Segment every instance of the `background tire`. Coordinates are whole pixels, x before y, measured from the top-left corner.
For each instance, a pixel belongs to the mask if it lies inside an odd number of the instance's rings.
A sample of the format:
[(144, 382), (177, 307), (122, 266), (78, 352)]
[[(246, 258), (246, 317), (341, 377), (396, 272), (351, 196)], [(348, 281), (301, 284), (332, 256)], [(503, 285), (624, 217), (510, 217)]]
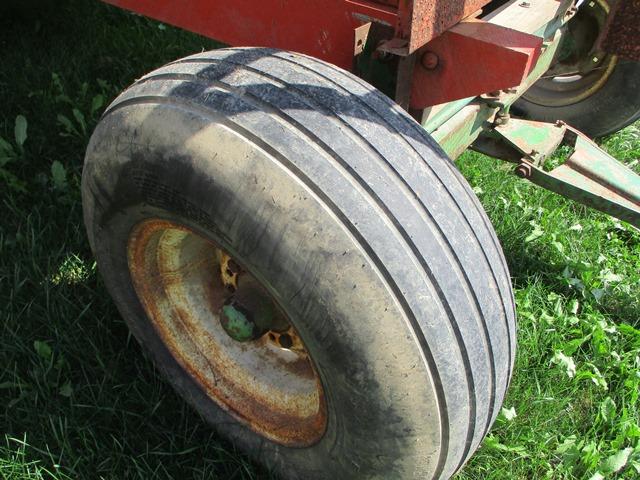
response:
[[(515, 352), (515, 314), (508, 270), (491, 225), (469, 186), (433, 140), (402, 110), (370, 86), (334, 66), (300, 55), (264, 49), (226, 49), (191, 56), (150, 73), (124, 92), (108, 109), (88, 145), (82, 184), (84, 216), (89, 239), (108, 290), (133, 331), (177, 390), (221, 433), (287, 479), (448, 478), (471, 456), (499, 413), (510, 378)], [(196, 374), (189, 374), (159, 335), (134, 288), (126, 254), (132, 230), (149, 218), (181, 224), (222, 247), (263, 283), (287, 314), (307, 347), (323, 386), (328, 416), (325, 434), (312, 445), (296, 448), (266, 439), (210, 398)]]
[[(536, 84), (520, 99), (514, 104), (513, 109), (514, 114), (529, 119), (548, 122), (562, 120), (593, 138), (601, 137), (618, 131), (640, 119), (640, 63), (627, 61), (616, 60), (616, 64), (602, 87), (589, 96), (573, 103), (562, 105), (556, 105), (540, 81)], [(548, 80), (541, 81), (549, 84)]]

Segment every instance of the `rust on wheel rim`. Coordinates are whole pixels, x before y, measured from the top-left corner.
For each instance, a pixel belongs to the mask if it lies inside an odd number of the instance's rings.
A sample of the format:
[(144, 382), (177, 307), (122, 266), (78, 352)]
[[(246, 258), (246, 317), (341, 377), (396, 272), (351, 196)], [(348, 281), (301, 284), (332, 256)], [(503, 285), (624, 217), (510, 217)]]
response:
[[(302, 447), (314, 444), (323, 436), (327, 421), (325, 401), (320, 380), (302, 340), (274, 300), (249, 272), (244, 271), (237, 262), (212, 242), (183, 226), (167, 221), (154, 219), (141, 222), (131, 232), (128, 244), (128, 264), (134, 287), (149, 320), (175, 359), (218, 405), (258, 434), (286, 446)], [(252, 333), (247, 335), (247, 327), (252, 327)]]

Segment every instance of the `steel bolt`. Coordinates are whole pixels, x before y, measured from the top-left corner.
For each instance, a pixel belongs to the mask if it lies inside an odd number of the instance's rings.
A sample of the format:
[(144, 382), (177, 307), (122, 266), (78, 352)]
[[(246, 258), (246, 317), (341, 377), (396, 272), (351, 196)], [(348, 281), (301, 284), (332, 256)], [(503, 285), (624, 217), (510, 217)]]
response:
[(422, 55), (421, 59), (421, 63), (424, 68), (428, 70), (433, 70), (438, 66), (439, 62), (439, 58), (437, 54), (431, 51), (427, 51)]
[(522, 2), (518, 5), (524, 8), (529, 8), (531, 6), (530, 2), (529, 2), (523, 1), (525, 2)]
[(529, 178), (531, 176), (532, 170), (531, 165), (524, 163), (519, 165), (515, 168), (515, 173), (518, 177), (523, 178)]
[(504, 111), (500, 111), (499, 113), (498, 111), (496, 118), (494, 122), (497, 125), (505, 125), (509, 122), (510, 118), (510, 116), (508, 112)]

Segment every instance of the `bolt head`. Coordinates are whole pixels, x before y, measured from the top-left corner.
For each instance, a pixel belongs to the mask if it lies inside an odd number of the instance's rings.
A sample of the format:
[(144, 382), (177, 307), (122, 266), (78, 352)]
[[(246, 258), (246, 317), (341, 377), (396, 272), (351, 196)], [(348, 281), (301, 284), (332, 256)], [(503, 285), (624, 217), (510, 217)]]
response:
[(526, 164), (521, 164), (516, 167), (515, 172), (516, 175), (521, 178), (528, 178), (530, 177), (532, 172), (531, 167), (530, 165)]
[(439, 62), (439, 58), (437, 54), (431, 51), (427, 51), (422, 55), (421, 60), (421, 64), (425, 69), (429, 70), (433, 70), (438, 67)]

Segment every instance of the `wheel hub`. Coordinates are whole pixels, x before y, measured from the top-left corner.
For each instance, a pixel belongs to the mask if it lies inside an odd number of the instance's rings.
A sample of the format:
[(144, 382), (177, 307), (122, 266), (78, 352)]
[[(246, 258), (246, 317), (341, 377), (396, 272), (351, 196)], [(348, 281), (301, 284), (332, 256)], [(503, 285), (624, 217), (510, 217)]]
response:
[(602, 88), (613, 71), (617, 63), (617, 57), (600, 51), (598, 44), (599, 33), (604, 27), (609, 10), (609, 4), (604, 0), (594, 0), (582, 6), (575, 17), (570, 20), (565, 31), (560, 49), (554, 63), (543, 77), (534, 84), (522, 97), (526, 100), (539, 105), (553, 107), (560, 107), (575, 104), (591, 96)]
[(143, 307), (153, 327), (176, 361), (220, 407), (260, 435), (286, 446), (310, 446), (321, 438), (326, 428), (326, 409), (322, 385), (304, 343), (274, 298), (260, 282), (217, 245), (184, 226), (161, 220), (149, 220), (137, 225), (131, 233), (128, 246), (128, 262), (133, 284)]

